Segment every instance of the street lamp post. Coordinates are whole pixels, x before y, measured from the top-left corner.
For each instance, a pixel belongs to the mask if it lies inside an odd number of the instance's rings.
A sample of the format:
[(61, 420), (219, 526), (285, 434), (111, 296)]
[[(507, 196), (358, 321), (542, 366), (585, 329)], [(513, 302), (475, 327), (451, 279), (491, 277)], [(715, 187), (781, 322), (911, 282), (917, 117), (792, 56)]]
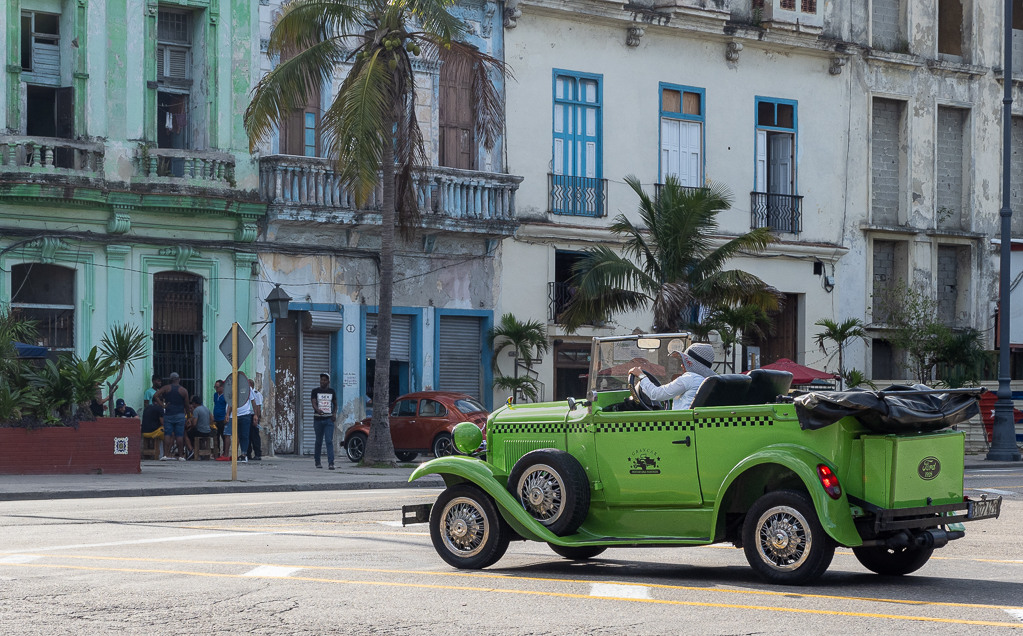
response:
[(1012, 64), (1012, 22), (1013, 0), (1005, 0), (1004, 5), (1003, 124), (1002, 207), (1000, 211), (1001, 228), (1000, 261), (999, 348), (999, 370), (997, 400), (995, 406), (992, 444), (987, 456), (988, 461), (1021, 461), (1021, 455), (1016, 445), (1010, 379), (1010, 295), (1011, 219), (1012, 213), (1010, 202), (1012, 103), (1013, 99)]

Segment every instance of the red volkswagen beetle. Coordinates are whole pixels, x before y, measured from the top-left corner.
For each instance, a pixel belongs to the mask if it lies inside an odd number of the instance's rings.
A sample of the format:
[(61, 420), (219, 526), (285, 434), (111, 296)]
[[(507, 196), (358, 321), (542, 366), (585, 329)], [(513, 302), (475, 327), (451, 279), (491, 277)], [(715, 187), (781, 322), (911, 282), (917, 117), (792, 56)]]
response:
[[(405, 462), (413, 460), (421, 453), (431, 453), (437, 457), (453, 454), (454, 450), (452, 443), (452, 429), (461, 422), (471, 422), (477, 425), (484, 433), (489, 412), (475, 399), (465, 394), (442, 391), (422, 391), (401, 396), (391, 404), (389, 421), (393, 445), (398, 459)], [(348, 458), (353, 462), (359, 462), (364, 454), (369, 431), (371, 418), (367, 418), (346, 432), (344, 445)]]

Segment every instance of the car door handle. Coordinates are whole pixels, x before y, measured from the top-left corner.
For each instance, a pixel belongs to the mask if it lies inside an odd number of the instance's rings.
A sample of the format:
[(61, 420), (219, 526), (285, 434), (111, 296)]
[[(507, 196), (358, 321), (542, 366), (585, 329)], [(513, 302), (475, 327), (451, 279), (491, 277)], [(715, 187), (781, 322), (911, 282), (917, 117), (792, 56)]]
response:
[(691, 437), (687, 435), (686, 439), (673, 441), (672, 444), (683, 444), (690, 448), (691, 444)]

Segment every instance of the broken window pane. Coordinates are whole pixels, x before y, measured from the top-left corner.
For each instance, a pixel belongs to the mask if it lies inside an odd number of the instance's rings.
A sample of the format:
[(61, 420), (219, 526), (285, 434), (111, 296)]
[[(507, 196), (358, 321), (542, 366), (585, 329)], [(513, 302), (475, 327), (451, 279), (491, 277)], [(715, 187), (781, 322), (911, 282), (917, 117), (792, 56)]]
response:
[(963, 55), (962, 44), (963, 8), (961, 0), (938, 0), (938, 53), (959, 56)]
[(761, 126), (776, 126), (775, 113), (775, 104), (770, 102), (760, 102), (758, 105), (758, 110), (757, 123)]
[(35, 13), (35, 21), (34, 32), (37, 34), (46, 34), (59, 35), (59, 15), (42, 13)]
[(790, 104), (778, 104), (777, 109), (777, 126), (784, 128), (794, 128), (794, 107)]
[(31, 71), (32, 66), (31, 43), (32, 40), (31, 35), (32, 30), (31, 21), (31, 16), (23, 15), (21, 19), (21, 61), (22, 69), (26, 71)]

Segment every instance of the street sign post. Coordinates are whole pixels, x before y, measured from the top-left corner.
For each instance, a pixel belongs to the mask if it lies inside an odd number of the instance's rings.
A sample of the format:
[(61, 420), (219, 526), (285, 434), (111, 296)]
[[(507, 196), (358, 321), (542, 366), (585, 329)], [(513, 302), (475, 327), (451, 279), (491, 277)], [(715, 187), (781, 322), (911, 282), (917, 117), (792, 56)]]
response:
[(226, 335), (220, 345), (220, 350), (231, 363), (232, 369), (230, 386), (225, 388), (225, 393), (231, 405), (231, 431), (232, 482), (237, 480), (238, 424), (237, 404), (239, 379), (243, 379), (246, 384), (245, 389), (248, 390), (248, 382), (244, 375), (239, 373), (238, 368), (252, 351), (254, 344), (237, 322), (233, 322), (230, 333)]

